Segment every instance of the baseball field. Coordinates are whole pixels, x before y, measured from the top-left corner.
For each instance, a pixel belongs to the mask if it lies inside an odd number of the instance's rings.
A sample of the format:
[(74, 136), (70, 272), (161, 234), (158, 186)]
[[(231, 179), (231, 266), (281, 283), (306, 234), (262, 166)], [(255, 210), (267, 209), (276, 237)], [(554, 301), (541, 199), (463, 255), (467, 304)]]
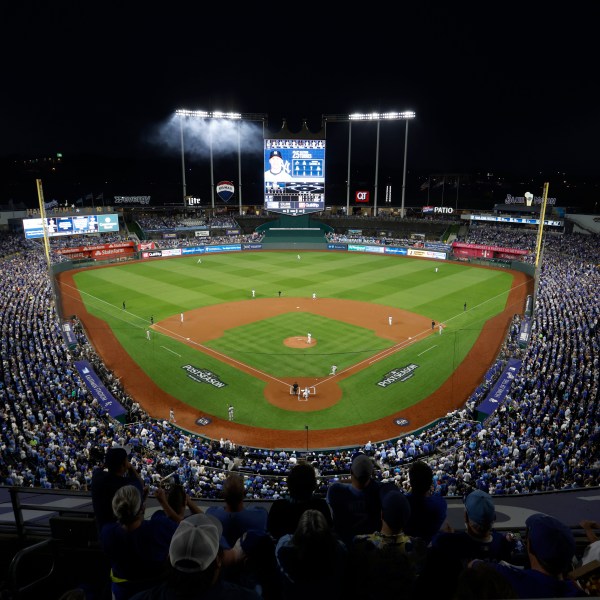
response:
[[(258, 251), (216, 254), (172, 259), (151, 260), (61, 273), (59, 279), (64, 315), (76, 314), (84, 324), (88, 337), (131, 395), (154, 417), (166, 419), (172, 407), (180, 426), (203, 435), (263, 447), (331, 447), (393, 437), (419, 427), (461, 405), (479, 383), (495, 357), (513, 314), (521, 313), (530, 282), (524, 275), (503, 269), (482, 268), (456, 263), (343, 252), (308, 252)], [(307, 401), (289, 392), (294, 381), (311, 392)], [(234, 421), (228, 421), (228, 406), (234, 406)]]

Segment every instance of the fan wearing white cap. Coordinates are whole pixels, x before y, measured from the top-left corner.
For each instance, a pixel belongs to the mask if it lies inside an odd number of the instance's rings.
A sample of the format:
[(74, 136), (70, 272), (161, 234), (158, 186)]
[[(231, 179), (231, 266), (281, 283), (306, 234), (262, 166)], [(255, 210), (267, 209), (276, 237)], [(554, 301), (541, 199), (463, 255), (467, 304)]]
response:
[(221, 575), (222, 559), (223, 552), (220, 547), (222, 524), (218, 519), (200, 512), (181, 521), (172, 537), (169, 550), (169, 560), (172, 568), (171, 572), (165, 581), (152, 589), (136, 594), (130, 600), (168, 600), (173, 599), (216, 600), (221, 598), (247, 600), (258, 600), (262, 598), (254, 591), (225, 580)]

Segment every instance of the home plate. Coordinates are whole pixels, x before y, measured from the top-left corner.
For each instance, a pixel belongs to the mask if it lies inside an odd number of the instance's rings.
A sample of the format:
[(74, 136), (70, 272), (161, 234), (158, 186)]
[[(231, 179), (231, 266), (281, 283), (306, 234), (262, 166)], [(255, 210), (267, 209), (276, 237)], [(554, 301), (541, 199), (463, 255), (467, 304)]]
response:
[(188, 337), (185, 339), (188, 341), (191, 339)]

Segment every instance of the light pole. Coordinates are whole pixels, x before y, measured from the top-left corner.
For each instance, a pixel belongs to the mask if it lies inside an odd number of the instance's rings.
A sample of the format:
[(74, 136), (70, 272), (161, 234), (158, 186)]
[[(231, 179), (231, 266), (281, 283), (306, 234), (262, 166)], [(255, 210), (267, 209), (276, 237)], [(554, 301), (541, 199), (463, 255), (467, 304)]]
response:
[[(267, 114), (249, 113), (232, 113), (217, 111), (189, 110), (190, 109), (178, 109), (174, 112), (180, 118), (180, 134), (181, 152), (184, 205), (186, 196), (185, 163), (183, 127), (183, 118), (189, 119), (214, 120), (259, 121), (263, 123), (263, 137), (264, 135), (264, 124), (267, 118)], [(209, 136), (210, 158), (211, 182), (211, 206), (214, 210), (214, 180), (213, 157), (213, 134), (211, 128)], [(242, 183), (241, 178), (241, 147), (239, 141), (239, 129), (238, 132), (238, 168), (239, 178), (238, 187), (240, 195)]]
[(378, 169), (379, 155), (379, 125), (381, 121), (400, 120), (406, 120), (405, 129), (404, 158), (403, 172), (402, 193), (401, 218), (404, 217), (407, 155), (408, 133), (408, 120), (415, 118), (415, 111), (406, 111), (402, 112), (375, 113), (356, 113), (348, 115), (323, 115), (323, 122), (349, 122), (348, 155), (348, 170), (347, 193), (347, 207), (346, 214), (349, 214), (350, 167), (351, 147), (351, 131), (352, 123), (356, 121), (362, 121), (377, 122), (376, 176), (374, 191), (374, 212), (376, 215), (377, 207)]
[(306, 451), (308, 454), (309, 448), (309, 426), (307, 425), (305, 425), (306, 437)]

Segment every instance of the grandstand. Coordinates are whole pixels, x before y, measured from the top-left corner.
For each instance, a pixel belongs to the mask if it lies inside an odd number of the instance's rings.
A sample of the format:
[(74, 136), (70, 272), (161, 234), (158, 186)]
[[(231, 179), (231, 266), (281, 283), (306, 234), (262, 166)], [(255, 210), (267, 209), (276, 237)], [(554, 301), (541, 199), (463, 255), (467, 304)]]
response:
[[(527, 511), (551, 512), (576, 531), (580, 553), (586, 544), (579, 521), (599, 517), (593, 503), (584, 501), (596, 494), (600, 459), (598, 414), (600, 286), (599, 234), (563, 232), (546, 237), (532, 320), (525, 345), (522, 341), (524, 315), (516, 315), (497, 360), (461, 408), (442, 416), (427, 429), (354, 447), (326, 450), (294, 451), (242, 447), (227, 439), (208, 439), (146, 414), (141, 398), (132, 398), (96, 352), (76, 318), (73, 322), (77, 344), (71, 344), (62, 327), (41, 244), (3, 233), (1, 243), (3, 281), (1, 307), (2, 347), (0, 479), (3, 511), (0, 516), (6, 547), (12, 553), (41, 541), (54, 540), (50, 554), (61, 552), (60, 568), (82, 548), (59, 543), (61, 521), (50, 522), (53, 517), (82, 519), (71, 524), (86, 533), (83, 543), (92, 556), (99, 557), (89, 525), (91, 476), (108, 446), (129, 443), (134, 448), (131, 461), (150, 490), (152, 499), (164, 478), (175, 473), (188, 492), (204, 506), (220, 503), (220, 486), (231, 469), (244, 475), (247, 502), (267, 505), (287, 494), (286, 474), (297, 461), (311, 461), (319, 475), (319, 494), (324, 497), (330, 482), (348, 477), (352, 455), (360, 450), (376, 459), (378, 479), (408, 490), (408, 466), (416, 459), (426, 460), (435, 471), (434, 489), (449, 500), (449, 521), (461, 527), (461, 498), (473, 488), (487, 490), (496, 500), (500, 528), (522, 532)], [(404, 221), (340, 218), (319, 219), (318, 234), (307, 217), (290, 238), (289, 220), (282, 218), (259, 225), (251, 218), (216, 223), (214, 240), (234, 226), (249, 244), (261, 239), (266, 248), (327, 248), (327, 236), (349, 236), (348, 230), (361, 231), (355, 238), (366, 243), (447, 244), (452, 231), (459, 232), (460, 242), (533, 252), (536, 240), (531, 230), (478, 226), (456, 228), (451, 220)], [(74, 362), (88, 360), (106, 387), (125, 409), (125, 417), (116, 419), (90, 394)], [(478, 409), (496, 385), (511, 358), (521, 361), (521, 371), (510, 379), (508, 392), (496, 411), (482, 415)], [(163, 225), (138, 219), (145, 241), (197, 227), (172, 216)], [(18, 588), (29, 578), (21, 573), (15, 582), (15, 565), (2, 574), (6, 590)], [(103, 586), (98, 572), (82, 572), (92, 586)], [(507, 265), (507, 259), (483, 257), (473, 262)], [(14, 597), (35, 597), (40, 587), (23, 590)], [(62, 583), (73, 586), (81, 582), (67, 576)], [(146, 509), (150, 515), (158, 506), (153, 498)], [(53, 253), (53, 261), (65, 263), (64, 254)], [(49, 548), (44, 544), (37, 550), (47, 557)], [(59, 589), (56, 572), (48, 580)], [(188, 233), (174, 241), (191, 241)]]

